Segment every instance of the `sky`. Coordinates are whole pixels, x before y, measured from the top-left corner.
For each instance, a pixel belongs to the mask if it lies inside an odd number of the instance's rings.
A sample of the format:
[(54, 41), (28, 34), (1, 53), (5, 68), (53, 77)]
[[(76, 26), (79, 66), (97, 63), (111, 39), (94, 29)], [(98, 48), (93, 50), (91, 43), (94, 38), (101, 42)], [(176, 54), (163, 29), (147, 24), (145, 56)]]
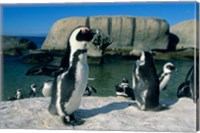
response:
[(161, 18), (167, 20), (170, 25), (171, 26), (183, 21), (187, 20), (196, 19), (196, 9), (197, 3), (193, 2), (133, 2), (127, 3), (84, 3), (78, 3), (46, 4), (1, 4), (1, 8), (0, 12), (1, 16), (0, 22), (2, 31), (1, 35), (6, 35), (29, 36), (46, 36), (55, 22), (60, 19), (69, 17), (78, 16), (82, 17), (89, 16), (99, 16), (122, 15), (131, 16), (152, 17)]

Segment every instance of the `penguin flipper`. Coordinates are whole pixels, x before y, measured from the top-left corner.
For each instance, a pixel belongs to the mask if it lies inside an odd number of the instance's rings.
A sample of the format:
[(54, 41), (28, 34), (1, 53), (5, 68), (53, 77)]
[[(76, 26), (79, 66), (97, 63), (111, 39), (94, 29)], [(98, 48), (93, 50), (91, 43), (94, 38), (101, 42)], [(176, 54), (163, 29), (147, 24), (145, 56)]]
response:
[(36, 66), (29, 69), (26, 73), (27, 76), (29, 76), (42, 75), (47, 76), (54, 77), (58, 75), (63, 72), (63, 69), (57, 66), (49, 65), (38, 65), (40, 66)]
[(92, 89), (94, 93), (98, 93), (97, 92), (95, 88), (91, 86)]

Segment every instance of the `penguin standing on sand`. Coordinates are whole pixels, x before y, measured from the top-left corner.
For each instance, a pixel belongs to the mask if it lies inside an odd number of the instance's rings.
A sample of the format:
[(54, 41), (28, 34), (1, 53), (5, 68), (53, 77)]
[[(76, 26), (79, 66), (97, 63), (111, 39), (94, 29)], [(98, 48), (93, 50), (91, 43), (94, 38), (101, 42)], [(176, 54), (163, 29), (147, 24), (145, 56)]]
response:
[(70, 35), (68, 40), (67, 45), (66, 53), (62, 61), (62, 65), (66, 68), (68, 68), (69, 69), (64, 69), (64, 71), (60, 72), (58, 76), (56, 76), (54, 80), (52, 85), (52, 89), (51, 100), (49, 108), (50, 113), (54, 115), (58, 115), (62, 117), (64, 124), (68, 124), (77, 125), (83, 124), (84, 122), (83, 120), (79, 120), (74, 117), (74, 112), (79, 106), (86, 87), (87, 86), (88, 76), (89, 70), (87, 62), (87, 43), (92, 40), (94, 35), (97, 31), (96, 30), (92, 30), (86, 27), (81, 26), (74, 29)]
[(149, 52), (143, 51), (140, 56), (140, 57), (136, 62), (134, 69), (133, 68), (132, 83), (134, 92), (137, 105), (138, 105), (141, 110), (153, 110), (157, 107), (159, 106), (159, 80), (157, 75), (153, 57), (151, 53)]
[(196, 66), (194, 65), (192, 65), (187, 74), (184, 82), (179, 85), (177, 92), (177, 97), (179, 98), (183, 97), (187, 97), (193, 99), (193, 100), (196, 104), (199, 98), (199, 64), (197, 61)]
[(22, 89), (17, 89), (16, 94), (16, 100), (19, 100), (24, 98), (22, 93)]
[(36, 86), (37, 85), (33, 84), (31, 86), (30, 94), (29, 92), (29, 97), (32, 98), (36, 96)]
[(159, 85), (159, 89), (161, 90), (165, 90), (167, 87), (167, 85), (170, 79), (172, 71), (176, 70), (176, 67), (171, 63), (169, 62), (167, 63), (163, 66), (163, 70), (160, 72), (159, 77), (159, 83), (160, 81)]
[(16, 95), (12, 97), (8, 97), (7, 99), (12, 101), (15, 100), (19, 100), (24, 98), (22, 93), (22, 89), (17, 89), (15, 94)]

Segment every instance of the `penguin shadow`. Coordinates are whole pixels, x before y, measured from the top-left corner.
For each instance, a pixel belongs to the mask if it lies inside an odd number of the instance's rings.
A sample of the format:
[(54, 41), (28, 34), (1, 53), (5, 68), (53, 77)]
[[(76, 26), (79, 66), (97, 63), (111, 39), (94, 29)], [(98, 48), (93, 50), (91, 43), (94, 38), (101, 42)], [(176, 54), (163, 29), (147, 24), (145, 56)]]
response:
[(105, 105), (101, 107), (90, 109), (81, 109), (77, 110), (76, 115), (82, 118), (87, 118), (95, 116), (101, 114), (106, 114), (112, 111), (117, 110), (121, 110), (126, 108), (130, 106), (136, 106), (138, 105), (134, 102), (115, 102), (113, 103), (112, 103)]

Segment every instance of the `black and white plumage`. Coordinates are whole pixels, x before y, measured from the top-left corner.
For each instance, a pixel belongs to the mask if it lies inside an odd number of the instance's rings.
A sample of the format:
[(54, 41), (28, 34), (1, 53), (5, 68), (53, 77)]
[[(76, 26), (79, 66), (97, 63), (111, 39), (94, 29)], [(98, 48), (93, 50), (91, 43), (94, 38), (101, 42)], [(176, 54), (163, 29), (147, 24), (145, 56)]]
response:
[(12, 100), (10, 101), (15, 100), (19, 100), (24, 98), (23, 94), (22, 93), (22, 89), (17, 89), (15, 95), (15, 96), (7, 98), (9, 99), (7, 100)]
[(132, 84), (135, 96), (135, 99), (137, 104), (141, 110), (153, 110), (157, 107), (159, 106), (159, 80), (157, 75), (153, 57), (151, 53), (146, 51), (143, 51), (140, 56), (140, 59), (137, 60), (134, 66), (132, 78)]
[(170, 62), (166, 63), (163, 67), (163, 69), (160, 73), (158, 77), (159, 77), (159, 83), (160, 81), (159, 86), (160, 90), (165, 90), (167, 87), (167, 85), (170, 79), (172, 71), (176, 70), (176, 67)]
[(16, 98), (17, 100), (22, 99), (24, 98), (22, 93), (22, 89), (17, 89), (16, 94)]
[(84, 93), (83, 96), (89, 96), (93, 93), (97, 93), (96, 89), (94, 87), (87, 85)]
[(88, 79), (88, 73), (89, 71), (87, 61), (87, 43), (93, 39), (93, 36), (99, 32), (98, 30), (93, 30), (83, 26), (79, 26), (72, 31), (68, 39), (65, 53), (61, 61), (60, 66), (47, 65), (37, 66), (32, 68), (27, 71), (26, 75), (42, 75), (49, 76), (54, 78), (54, 80), (52, 81), (45, 82), (42, 88), (42, 92), (44, 96), (48, 96), (51, 95), (51, 100), (49, 108), (49, 112), (54, 115), (58, 115), (63, 118), (64, 125), (65, 124), (67, 124), (78, 125), (83, 123), (83, 121), (74, 118), (73, 112), (79, 107), (79, 105), (82, 97), (85, 91)]
[[(53, 82), (52, 80), (47, 80), (49, 81), (44, 82), (42, 87), (40, 88), (42, 88), (42, 92), (43, 96), (48, 97), (50, 97), (52, 92), (52, 88)], [(84, 93), (83, 96), (89, 96), (93, 93), (97, 93), (96, 89), (94, 87), (87, 85)]]
[(52, 90), (53, 80), (49, 80), (45, 82), (44, 82), (41, 88), (42, 90), (42, 92), (43, 96), (48, 97), (50, 97), (52, 93)]
[(96, 31), (97, 30), (92, 30), (86, 27), (76, 27), (72, 32), (69, 37), (65, 56), (62, 60), (61, 65), (65, 68), (64, 71), (58, 74), (53, 81), (52, 88), (51, 98), (51, 102), (49, 108), (50, 113), (54, 115), (58, 115), (63, 118), (63, 122), (66, 124), (78, 125), (83, 123), (83, 121), (81, 120), (75, 119), (73, 113), (79, 106), (87, 84), (89, 70), (87, 62), (87, 42), (91, 41)]
[(115, 85), (116, 95), (119, 96), (128, 97), (132, 99), (133, 100), (135, 100), (133, 89), (129, 86), (129, 81), (125, 78), (123, 78), (121, 83), (117, 85)]
[(33, 84), (32, 83), (29, 95), (30, 98), (32, 98), (36, 96), (36, 86), (37, 85)]
[(179, 98), (183, 97), (187, 97), (193, 99), (194, 102), (197, 103), (197, 101), (199, 98), (199, 64), (197, 61), (196, 66), (194, 65), (190, 68), (187, 74), (184, 82), (179, 85), (177, 92), (177, 97)]

